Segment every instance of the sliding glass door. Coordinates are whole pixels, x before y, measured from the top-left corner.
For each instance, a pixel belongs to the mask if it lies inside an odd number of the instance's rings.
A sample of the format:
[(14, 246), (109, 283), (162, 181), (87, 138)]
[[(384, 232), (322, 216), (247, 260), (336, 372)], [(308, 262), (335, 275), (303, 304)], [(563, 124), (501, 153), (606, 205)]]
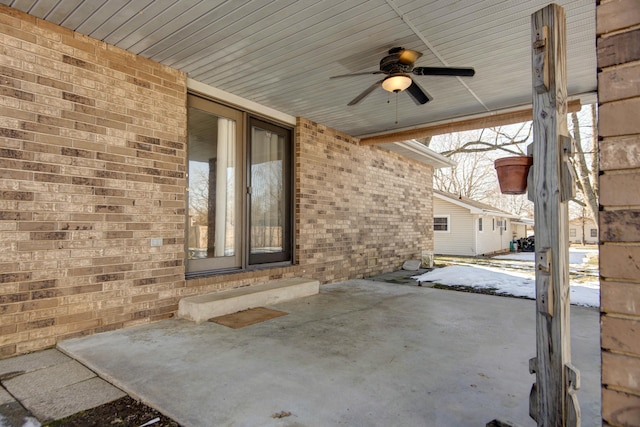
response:
[(188, 144), (189, 156), (188, 193), (189, 200), (188, 235), (188, 271), (210, 270), (241, 267), (242, 259), (242, 170), (241, 166), (242, 116), (240, 112), (190, 95), (188, 115)]
[(291, 191), (290, 144), (290, 134), (286, 129), (252, 118), (250, 122), (249, 166), (250, 192), (250, 217), (249, 264), (284, 261), (290, 259), (291, 253), (290, 232), (291, 226), (290, 197)]
[(187, 234), (187, 275), (203, 274), (235, 269), (242, 269), (292, 261), (292, 202), (291, 130), (251, 117), (247, 113), (227, 107), (205, 99), (190, 95), (188, 99), (188, 213)]

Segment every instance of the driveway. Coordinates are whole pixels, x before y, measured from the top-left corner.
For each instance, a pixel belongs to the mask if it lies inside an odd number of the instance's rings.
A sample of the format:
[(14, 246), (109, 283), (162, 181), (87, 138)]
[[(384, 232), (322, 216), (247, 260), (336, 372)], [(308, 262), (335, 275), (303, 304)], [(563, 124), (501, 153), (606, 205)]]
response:
[[(353, 280), (321, 287), (321, 294), (273, 306), (288, 315), (240, 329), (232, 329), (210, 322), (200, 324), (174, 319), (62, 342), (59, 347), (126, 391), (186, 426), (482, 426), (496, 417), (535, 427), (528, 415), (528, 394), (535, 377), (528, 373), (528, 360), (535, 355), (535, 301), (475, 294), (367, 280)], [(598, 311), (590, 308), (571, 307), (573, 362), (582, 373), (582, 388), (578, 393), (584, 426), (600, 425), (600, 359)]]

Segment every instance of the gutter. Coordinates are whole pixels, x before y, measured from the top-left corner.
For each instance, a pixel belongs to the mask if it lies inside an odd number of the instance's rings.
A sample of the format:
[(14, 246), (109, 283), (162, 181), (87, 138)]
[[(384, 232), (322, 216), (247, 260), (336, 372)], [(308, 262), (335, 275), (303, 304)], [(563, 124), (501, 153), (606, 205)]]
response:
[(432, 166), (436, 169), (446, 168), (455, 166), (456, 162), (447, 157), (432, 150), (423, 144), (414, 139), (404, 141), (378, 144), (378, 146), (401, 155)]

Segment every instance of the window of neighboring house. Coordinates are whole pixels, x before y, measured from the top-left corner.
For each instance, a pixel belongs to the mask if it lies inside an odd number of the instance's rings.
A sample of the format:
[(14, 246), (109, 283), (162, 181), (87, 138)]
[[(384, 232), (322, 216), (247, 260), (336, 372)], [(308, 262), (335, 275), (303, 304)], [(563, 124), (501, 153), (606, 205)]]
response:
[(482, 232), (483, 230), (483, 218), (478, 218), (478, 231)]
[(434, 231), (439, 232), (449, 232), (449, 216), (435, 216), (434, 219)]
[(594, 228), (593, 228), (591, 229), (590, 230), (590, 236), (594, 238), (598, 237), (598, 230)]
[(576, 230), (575, 228), (571, 228), (569, 231), (569, 236), (572, 237), (576, 237)]
[(496, 227), (496, 222), (495, 218), (492, 218), (492, 231), (495, 231)]
[(251, 117), (247, 113), (189, 94), (188, 101), (188, 210), (187, 237), (187, 274), (192, 275), (231, 269), (242, 269), (261, 264), (279, 262), (292, 262), (292, 219), (291, 130)]

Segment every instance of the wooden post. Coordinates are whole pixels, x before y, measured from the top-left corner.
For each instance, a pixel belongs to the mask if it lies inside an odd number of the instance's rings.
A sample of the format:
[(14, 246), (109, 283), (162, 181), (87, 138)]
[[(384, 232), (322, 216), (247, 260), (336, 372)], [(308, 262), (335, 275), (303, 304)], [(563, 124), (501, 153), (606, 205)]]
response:
[(530, 372), (536, 374), (536, 381), (532, 389), (530, 399), (530, 414), (537, 422), (539, 427), (580, 426), (580, 412), (575, 392), (579, 385), (579, 372), (571, 365), (570, 342), (570, 332), (568, 202), (573, 196), (574, 181), (568, 161), (572, 153), (572, 145), (567, 126), (566, 53), (565, 11), (557, 5), (552, 4), (532, 14), (533, 117), (533, 153), (532, 184), (529, 190), (535, 205), (536, 287), (536, 329), (537, 343), (536, 357), (530, 361)]

